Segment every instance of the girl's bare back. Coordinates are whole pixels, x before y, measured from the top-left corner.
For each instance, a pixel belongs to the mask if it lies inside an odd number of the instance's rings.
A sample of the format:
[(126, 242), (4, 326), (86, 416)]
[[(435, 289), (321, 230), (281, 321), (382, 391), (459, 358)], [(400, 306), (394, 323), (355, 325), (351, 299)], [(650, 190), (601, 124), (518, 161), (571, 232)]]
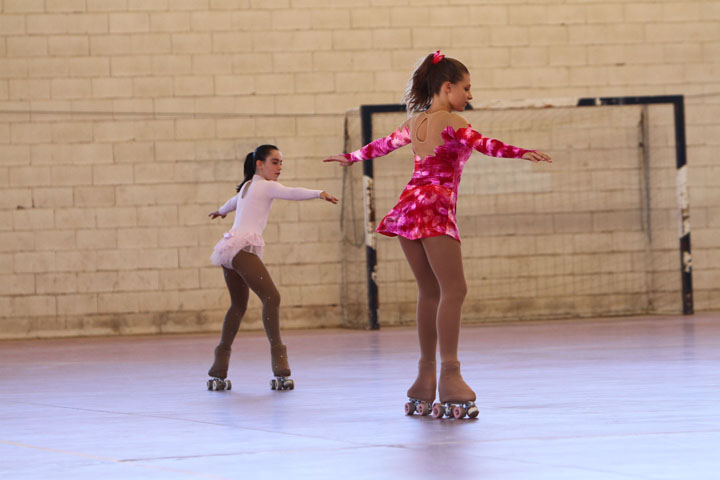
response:
[(417, 114), (408, 120), (408, 127), (410, 132), (413, 151), (417, 155), (423, 158), (434, 154), (437, 147), (445, 143), (442, 137), (442, 133), (449, 125), (455, 129), (467, 127), (467, 122), (459, 115), (442, 110), (430, 113), (422, 112)]

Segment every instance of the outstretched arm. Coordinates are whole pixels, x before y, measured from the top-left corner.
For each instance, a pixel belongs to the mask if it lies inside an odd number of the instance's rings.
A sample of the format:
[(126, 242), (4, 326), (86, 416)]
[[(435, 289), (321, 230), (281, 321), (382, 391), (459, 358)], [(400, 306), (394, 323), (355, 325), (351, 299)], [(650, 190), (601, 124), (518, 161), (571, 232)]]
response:
[(237, 195), (228, 200), (222, 207), (215, 211), (208, 214), (213, 220), (219, 216), (223, 218), (230, 212), (237, 208)]
[(306, 200), (310, 199), (321, 198), (323, 192), (320, 190), (313, 190), (300, 187), (287, 187), (276, 181), (263, 182), (263, 186), (267, 189), (266, 191), (270, 198), (276, 199), (293, 200)]
[[(534, 150), (529, 150), (503, 143), (502, 141), (485, 136), (471, 127), (462, 117), (455, 115), (450, 124), (450, 128), (454, 129), (455, 133), (454, 136), (457, 141), (486, 155), (490, 156), (508, 158), (521, 158), (535, 162), (544, 161), (551, 162), (551, 158), (545, 153)], [(443, 137), (446, 141), (450, 139), (451, 132), (447, 130), (443, 132)]]
[(337, 162), (346, 167), (352, 163), (386, 155), (399, 148), (410, 143), (411, 140), (409, 131), (408, 120), (399, 127), (399, 128), (389, 135), (383, 138), (377, 139), (358, 150), (353, 152), (334, 156), (325, 159), (324, 162)]

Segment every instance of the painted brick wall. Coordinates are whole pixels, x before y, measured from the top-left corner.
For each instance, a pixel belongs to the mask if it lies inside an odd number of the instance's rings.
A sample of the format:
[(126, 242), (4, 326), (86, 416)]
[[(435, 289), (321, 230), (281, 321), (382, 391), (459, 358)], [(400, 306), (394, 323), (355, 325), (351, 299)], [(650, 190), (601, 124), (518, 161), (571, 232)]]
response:
[[(212, 246), (229, 221), (210, 223), (205, 215), (232, 194), (246, 152), (262, 141), (279, 143), (287, 159), (283, 182), (345, 193), (341, 168), (317, 163), (321, 157), (343, 149), (343, 113), (361, 104), (398, 103), (411, 68), (421, 56), (437, 48), (464, 61), (471, 70), (476, 102), (592, 96), (687, 94), (690, 189), (697, 310), (720, 309), (720, 168), (717, 162), (720, 127), (720, 1), (490, 1), (450, 0), (443, 9), (428, 1), (371, 0), (0, 0), (0, 337), (18, 337), (211, 330), (218, 328), (227, 299), (220, 273), (206, 262)], [(349, 244), (340, 228), (343, 209), (319, 202), (276, 203), (267, 232), (267, 261), (283, 295), (283, 323), (288, 326), (338, 325), (349, 319), (341, 306), (349, 294), (342, 286), (342, 275), (357, 274), (343, 259)], [(253, 299), (246, 327), (258, 328), (257, 302)]]

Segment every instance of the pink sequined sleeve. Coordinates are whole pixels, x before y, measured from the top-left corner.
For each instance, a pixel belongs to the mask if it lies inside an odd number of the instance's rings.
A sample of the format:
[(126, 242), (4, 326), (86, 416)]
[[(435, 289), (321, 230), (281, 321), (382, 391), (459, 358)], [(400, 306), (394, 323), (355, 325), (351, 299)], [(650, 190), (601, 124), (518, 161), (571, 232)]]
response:
[[(508, 158), (520, 158), (526, 153), (535, 150), (528, 150), (507, 144), (495, 139), (487, 137), (478, 132), (469, 125), (465, 128), (459, 128), (454, 133), (454, 138), (467, 147), (472, 148), (488, 156)], [(448, 127), (443, 133), (443, 138), (446, 138), (446, 134), (449, 134), (448, 129), (452, 132), (452, 127)]]
[(388, 154), (397, 149), (410, 143), (411, 139), (408, 126), (405, 124), (386, 137), (378, 139), (351, 153), (341, 154), (349, 161), (354, 162), (366, 160), (383, 156)]

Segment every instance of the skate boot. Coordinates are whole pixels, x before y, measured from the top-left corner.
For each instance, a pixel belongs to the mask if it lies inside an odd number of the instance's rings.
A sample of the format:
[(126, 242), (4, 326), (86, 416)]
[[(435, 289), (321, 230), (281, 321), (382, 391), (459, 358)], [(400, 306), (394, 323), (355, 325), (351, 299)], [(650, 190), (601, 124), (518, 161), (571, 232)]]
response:
[(407, 392), (408, 400), (405, 405), (405, 415), (411, 415), (416, 412), (421, 416), (425, 416), (432, 412), (432, 404), (435, 398), (437, 382), (436, 377), (436, 365), (435, 361), (429, 361), (420, 359), (418, 365), (418, 375), (416, 380)]
[(227, 379), (227, 373), (229, 366), (229, 361), (231, 352), (231, 348), (218, 345), (215, 349), (215, 359), (213, 364), (207, 374), (212, 378), (206, 381), (208, 390), (213, 390), (217, 391), (222, 390), (231, 390), (232, 386), (231, 380)]
[(466, 384), (461, 375), (459, 361), (449, 361), (447, 362), (442, 362), (439, 380), (439, 403), (434, 403), (432, 411), (433, 417), (440, 418), (444, 416), (451, 417), (458, 419), (467, 416), (474, 419), (480, 412), (474, 402), (476, 398), (474, 391)]
[(286, 346), (282, 344), (275, 345), (271, 345), (271, 359), (273, 375), (276, 377), (270, 381), (271, 390), (290, 390), (294, 389), (294, 381), (288, 378), (291, 374), (288, 359)]

